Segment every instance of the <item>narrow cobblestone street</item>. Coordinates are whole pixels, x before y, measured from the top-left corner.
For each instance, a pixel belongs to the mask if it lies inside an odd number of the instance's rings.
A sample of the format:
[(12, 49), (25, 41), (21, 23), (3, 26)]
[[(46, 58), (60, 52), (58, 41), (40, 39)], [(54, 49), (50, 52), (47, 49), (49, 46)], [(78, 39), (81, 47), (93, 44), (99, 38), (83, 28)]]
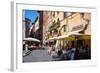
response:
[(46, 61), (51, 61), (52, 59), (52, 58), (49, 54), (48, 56), (47, 49), (47, 48), (43, 49), (40, 49), (34, 50), (28, 55), (24, 57), (23, 58), (23, 62), (40, 62), (43, 61), (41, 62)]

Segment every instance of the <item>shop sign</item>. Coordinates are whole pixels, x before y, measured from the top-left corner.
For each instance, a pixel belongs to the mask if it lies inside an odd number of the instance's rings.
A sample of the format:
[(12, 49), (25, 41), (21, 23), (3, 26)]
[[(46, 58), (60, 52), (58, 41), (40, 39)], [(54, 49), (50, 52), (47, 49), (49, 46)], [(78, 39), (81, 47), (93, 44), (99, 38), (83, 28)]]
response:
[(83, 24), (77, 26), (74, 26), (72, 29), (72, 31), (74, 31), (78, 30), (83, 29)]

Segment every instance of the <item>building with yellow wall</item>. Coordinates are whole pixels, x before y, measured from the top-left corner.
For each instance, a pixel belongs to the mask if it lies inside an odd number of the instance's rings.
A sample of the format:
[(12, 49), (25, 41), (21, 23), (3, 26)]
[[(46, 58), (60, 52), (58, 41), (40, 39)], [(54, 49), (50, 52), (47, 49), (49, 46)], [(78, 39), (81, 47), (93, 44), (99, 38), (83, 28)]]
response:
[(49, 40), (51, 38), (61, 36), (67, 35), (69, 32), (75, 32), (87, 35), (91, 35), (91, 22), (90, 24), (91, 20), (91, 14), (90, 13), (86, 13), (72, 12), (66, 12), (52, 11), (44, 11), (43, 13), (44, 17), (42, 17), (46, 20), (43, 21), (43, 32), (45, 39), (44, 37), (44, 41)]

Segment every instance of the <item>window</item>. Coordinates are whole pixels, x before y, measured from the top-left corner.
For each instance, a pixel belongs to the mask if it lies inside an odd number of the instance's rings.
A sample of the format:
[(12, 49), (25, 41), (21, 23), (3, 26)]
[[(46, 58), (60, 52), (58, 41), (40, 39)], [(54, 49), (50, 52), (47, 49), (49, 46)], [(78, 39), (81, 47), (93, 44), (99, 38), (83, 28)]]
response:
[(83, 19), (85, 14), (84, 13), (80, 13), (80, 15)]
[(66, 12), (64, 12), (63, 17), (65, 20), (66, 16)]
[(60, 25), (60, 21), (58, 17), (57, 21), (57, 25), (61, 26)]
[(50, 16), (52, 16), (52, 12), (50, 12)]
[(59, 15), (59, 11), (57, 11), (57, 15)]
[(55, 17), (55, 12), (53, 12), (53, 17)]
[(64, 26), (63, 29), (64, 27), (64, 32), (68, 31), (67, 30), (67, 26), (65, 24)]

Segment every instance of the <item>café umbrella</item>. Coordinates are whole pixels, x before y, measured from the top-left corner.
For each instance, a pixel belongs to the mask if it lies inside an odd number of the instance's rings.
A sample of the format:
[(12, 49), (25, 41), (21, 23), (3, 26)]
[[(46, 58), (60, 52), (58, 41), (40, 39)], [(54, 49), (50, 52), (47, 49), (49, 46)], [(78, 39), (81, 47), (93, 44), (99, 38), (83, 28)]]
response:
[(78, 37), (78, 39), (90, 39), (91, 37), (91, 35), (78, 33), (79, 32), (71, 32), (66, 35), (70, 37), (75, 37), (73, 38)]
[(24, 38), (23, 42), (24, 41), (30, 41), (35, 42), (39, 42), (41, 41), (35, 38), (27, 37), (29, 38)]
[(75, 39), (73, 40), (78, 40), (80, 36), (81, 38), (83, 35), (83, 34), (76, 32), (70, 32), (66, 35), (69, 37), (71, 37)]
[(73, 36), (82, 36), (83, 34), (76, 32), (69, 32), (67, 35), (68, 37)]
[(59, 38), (57, 37), (52, 37), (54, 38), (49, 38), (49, 42), (51, 40), (57, 40)]
[(72, 37), (67, 36), (69, 35), (64, 35), (62, 36), (58, 36), (58, 40), (62, 39), (73, 40), (75, 39)]

